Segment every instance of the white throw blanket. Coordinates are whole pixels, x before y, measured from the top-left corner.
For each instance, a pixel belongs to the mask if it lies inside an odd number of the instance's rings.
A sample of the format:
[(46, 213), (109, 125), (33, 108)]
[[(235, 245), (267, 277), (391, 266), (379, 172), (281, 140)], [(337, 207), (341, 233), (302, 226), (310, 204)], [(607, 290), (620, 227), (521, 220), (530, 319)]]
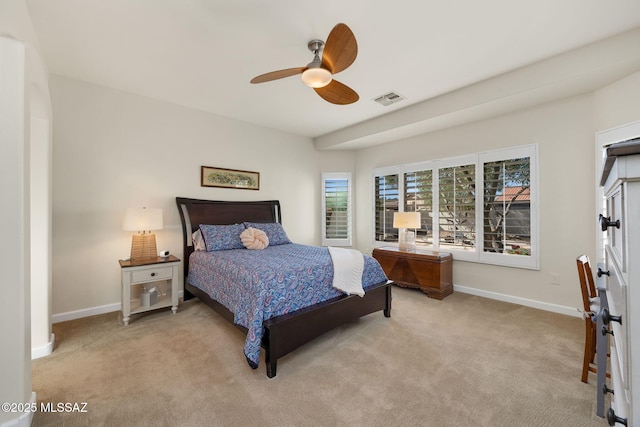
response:
[(334, 268), (333, 287), (349, 295), (354, 294), (363, 297), (365, 293), (362, 287), (362, 275), (364, 267), (364, 259), (362, 253), (356, 250), (350, 249), (332, 247), (328, 247), (333, 263)]

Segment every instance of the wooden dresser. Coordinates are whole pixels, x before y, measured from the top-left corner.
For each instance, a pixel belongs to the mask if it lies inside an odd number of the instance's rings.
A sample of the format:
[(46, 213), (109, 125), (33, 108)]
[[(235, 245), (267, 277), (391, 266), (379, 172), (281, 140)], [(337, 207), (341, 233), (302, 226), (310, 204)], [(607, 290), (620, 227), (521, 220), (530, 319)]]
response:
[(395, 247), (375, 248), (372, 255), (380, 263), (388, 278), (400, 286), (405, 287), (418, 288), (432, 298), (440, 300), (453, 293), (452, 272), (452, 264), (453, 258), (450, 253), (425, 250), (417, 250), (413, 252), (402, 251)]
[(598, 316), (604, 325), (602, 333), (609, 337), (611, 382), (601, 392), (611, 392), (611, 405), (606, 414), (609, 425), (640, 427), (640, 142), (632, 143), (626, 142), (612, 145), (608, 149), (601, 183), (604, 187), (606, 201), (606, 212), (600, 219), (601, 230), (606, 231), (605, 264), (607, 281), (606, 290), (607, 307), (601, 309)]

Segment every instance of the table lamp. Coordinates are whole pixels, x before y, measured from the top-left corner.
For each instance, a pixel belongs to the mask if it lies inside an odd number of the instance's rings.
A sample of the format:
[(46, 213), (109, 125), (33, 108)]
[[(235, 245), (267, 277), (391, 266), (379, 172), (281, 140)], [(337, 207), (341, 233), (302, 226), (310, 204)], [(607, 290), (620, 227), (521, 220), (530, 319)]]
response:
[(393, 219), (393, 227), (399, 229), (399, 249), (402, 251), (415, 251), (415, 231), (408, 231), (405, 229), (410, 228), (415, 229), (421, 227), (421, 216), (420, 212), (395, 212)]
[(153, 258), (157, 257), (157, 252), (155, 234), (151, 233), (152, 230), (159, 230), (163, 228), (163, 216), (162, 209), (158, 208), (141, 208), (126, 208), (122, 227), (124, 231), (136, 231), (132, 238), (132, 242), (130, 260), (139, 260)]

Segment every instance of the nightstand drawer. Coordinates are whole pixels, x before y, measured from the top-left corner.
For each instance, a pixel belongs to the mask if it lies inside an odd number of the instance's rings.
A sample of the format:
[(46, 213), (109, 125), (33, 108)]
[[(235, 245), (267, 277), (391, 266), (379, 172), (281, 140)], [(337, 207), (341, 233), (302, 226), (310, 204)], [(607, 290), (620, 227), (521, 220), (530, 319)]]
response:
[(165, 267), (161, 267), (147, 268), (136, 271), (131, 271), (131, 284), (143, 282), (144, 283), (157, 280), (164, 280), (172, 278), (172, 266), (167, 266)]

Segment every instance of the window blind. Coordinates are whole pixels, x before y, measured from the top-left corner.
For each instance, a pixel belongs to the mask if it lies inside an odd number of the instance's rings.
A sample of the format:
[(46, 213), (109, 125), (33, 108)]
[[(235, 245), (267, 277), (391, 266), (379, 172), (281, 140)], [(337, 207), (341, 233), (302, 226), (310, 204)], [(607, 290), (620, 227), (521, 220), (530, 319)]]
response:
[(349, 173), (331, 174), (323, 174), (323, 228), (322, 233), (323, 245), (328, 246), (351, 246), (351, 177)]
[(476, 231), (475, 206), (475, 163), (460, 166), (448, 167), (439, 169), (439, 238), (440, 246), (446, 248), (453, 248), (469, 250), (475, 250)]
[(433, 209), (433, 170), (422, 170), (418, 171), (406, 172), (404, 175), (404, 212), (421, 212), (421, 228), (416, 230), (416, 245), (425, 245), (432, 242), (433, 237), (430, 216)]
[(376, 176), (374, 180), (375, 191), (375, 240), (385, 242), (398, 241), (398, 230), (393, 228), (393, 213), (398, 211), (399, 201), (399, 177), (396, 173), (390, 175)]
[(531, 228), (530, 157), (522, 158), (503, 160), (484, 163), (484, 210), (483, 214), (484, 238), (483, 250), (487, 252), (502, 253), (531, 256)]

